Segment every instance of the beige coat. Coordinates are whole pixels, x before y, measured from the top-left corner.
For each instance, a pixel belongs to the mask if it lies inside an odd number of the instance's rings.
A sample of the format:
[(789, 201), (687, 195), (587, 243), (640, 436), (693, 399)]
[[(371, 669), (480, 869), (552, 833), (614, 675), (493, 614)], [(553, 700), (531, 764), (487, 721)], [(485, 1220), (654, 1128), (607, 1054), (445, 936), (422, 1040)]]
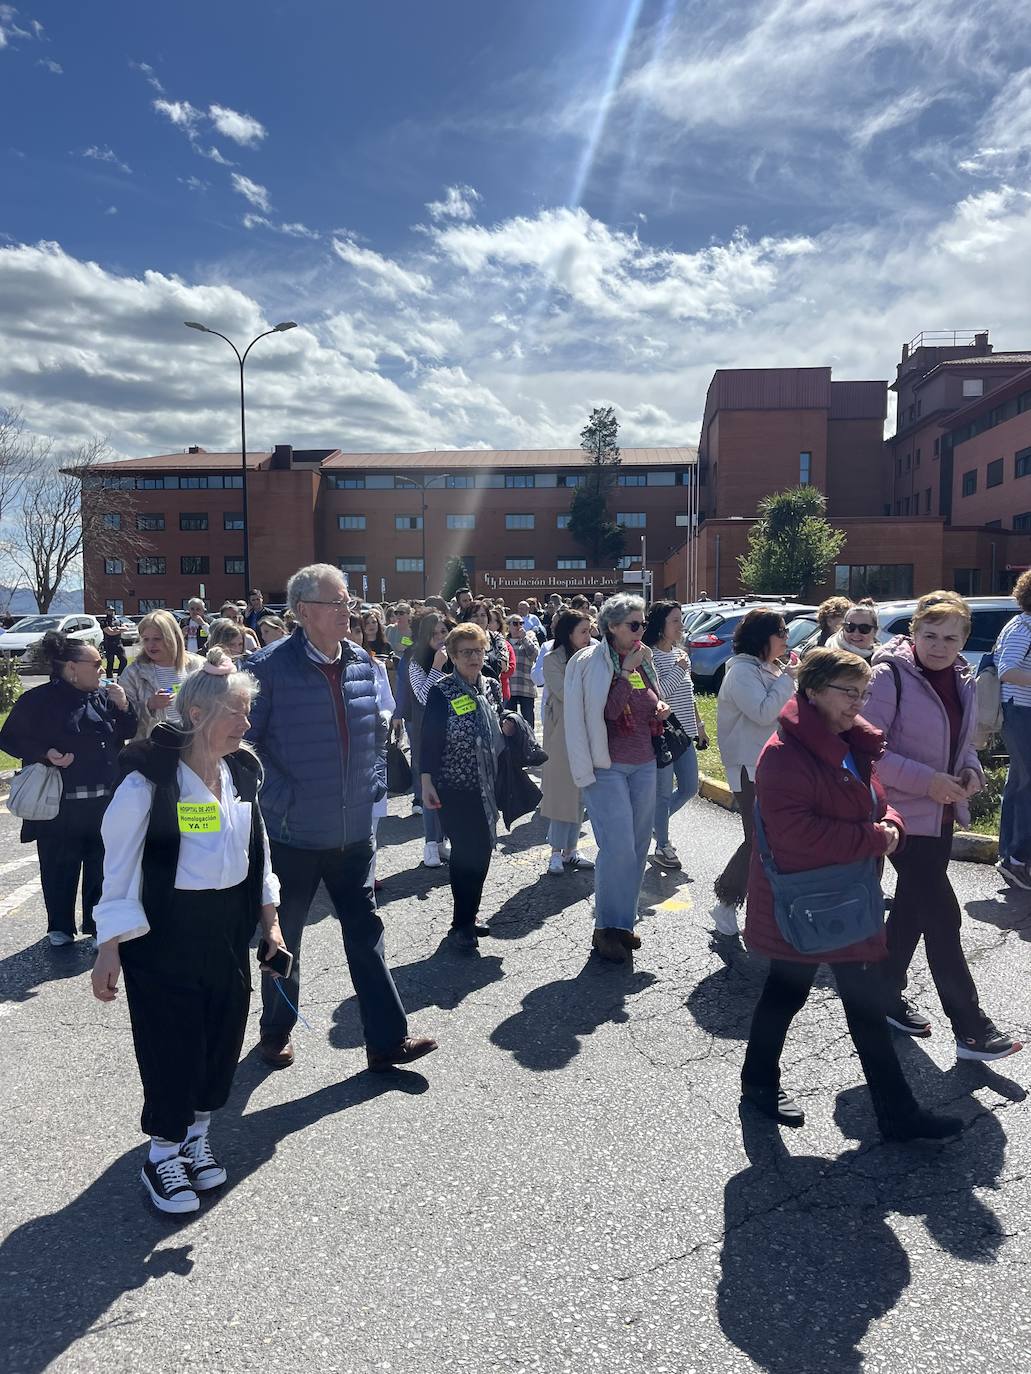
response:
[[(119, 682), (136, 714), (138, 723), (135, 740), (147, 739), (157, 723), (179, 724), (181, 720), (174, 705), (168, 709), (151, 712), (147, 705), (148, 700), (160, 689), (158, 679), (149, 660), (141, 656), (134, 660), (120, 676)], [(204, 661), (201, 657), (187, 653), (184, 671), (176, 674), (174, 681), (179, 685), (190, 675), (200, 669)]]
[(565, 650), (551, 650), (543, 658), (542, 671), (547, 692), (543, 710), (543, 746), (548, 755), (548, 761), (541, 770), (543, 797), (540, 809), (545, 819), (563, 822), (579, 822), (583, 817), (582, 796), (572, 779), (566, 745), (564, 718), (564, 685), (567, 662)]

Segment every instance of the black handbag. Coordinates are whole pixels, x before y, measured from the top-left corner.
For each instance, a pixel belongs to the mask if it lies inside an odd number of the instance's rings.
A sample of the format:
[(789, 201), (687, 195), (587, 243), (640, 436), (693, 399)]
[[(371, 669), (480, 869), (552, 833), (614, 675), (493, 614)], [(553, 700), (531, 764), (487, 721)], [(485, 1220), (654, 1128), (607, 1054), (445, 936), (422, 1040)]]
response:
[(412, 769), (404, 753), (398, 744), (392, 741), (388, 744), (387, 755), (387, 779), (388, 793), (403, 793), (409, 791), (412, 785)]
[(652, 737), (657, 766), (661, 768), (669, 767), (684, 754), (686, 750), (693, 742), (692, 738), (680, 723), (672, 710), (662, 725), (662, 730)]

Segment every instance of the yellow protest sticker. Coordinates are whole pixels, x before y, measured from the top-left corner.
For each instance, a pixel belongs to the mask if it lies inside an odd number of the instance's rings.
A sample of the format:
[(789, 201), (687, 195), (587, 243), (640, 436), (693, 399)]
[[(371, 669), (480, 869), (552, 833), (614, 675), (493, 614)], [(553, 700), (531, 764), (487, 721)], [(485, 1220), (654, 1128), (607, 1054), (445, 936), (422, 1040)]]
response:
[(641, 673), (634, 671), (627, 676), (632, 689), (645, 689), (646, 685), (645, 681)]
[(456, 715), (461, 716), (473, 712), (477, 709), (475, 700), (467, 694), (465, 694), (452, 700), (451, 705), (452, 709)]
[(213, 833), (220, 832), (220, 819), (219, 808), (217, 802), (205, 803), (187, 803), (179, 802), (177, 808), (179, 829), (181, 833), (188, 834)]
[(412, 646), (413, 642), (412, 638), (409, 636), (402, 636), (400, 639), (400, 644), (405, 647), (409, 647)]

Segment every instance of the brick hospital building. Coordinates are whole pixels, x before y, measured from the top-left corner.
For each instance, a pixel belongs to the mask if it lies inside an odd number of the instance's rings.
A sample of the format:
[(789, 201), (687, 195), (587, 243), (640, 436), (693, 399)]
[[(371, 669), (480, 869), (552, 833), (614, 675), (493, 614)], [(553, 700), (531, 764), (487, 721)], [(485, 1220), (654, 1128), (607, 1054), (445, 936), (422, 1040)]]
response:
[[(1031, 352), (994, 353), (986, 331), (968, 335), (920, 335), (904, 347), (894, 382), (899, 420), (893, 437), (883, 439), (889, 387), (887, 380), (835, 380), (829, 367), (719, 370), (709, 385), (697, 448), (624, 449), (609, 512), (626, 530), (625, 556), (618, 570), (590, 568), (585, 552), (567, 529), (571, 497), (587, 471), (581, 449), (349, 453), (335, 448), (296, 450), (287, 444), (247, 456), (250, 576), (271, 601), (283, 600), (289, 573), (312, 560), (334, 563), (369, 600), (412, 598), (439, 591), (449, 557), (461, 555), (475, 589), (504, 595), (511, 605), (524, 594), (613, 588), (639, 575), (644, 551), (654, 587), (684, 599), (739, 593), (738, 567), (760, 498), (784, 487), (812, 483), (827, 495), (829, 517), (847, 538), (823, 591), (903, 598), (940, 585), (972, 594), (1005, 592), (1031, 560), (1031, 479), (1031, 404)], [(195, 445), (180, 452), (102, 465), (90, 479), (105, 491), (105, 522), (133, 533), (122, 557), (85, 550), (86, 608), (132, 613), (160, 606), (179, 607), (202, 590), (210, 606), (244, 594), (241, 454), (213, 453)]]

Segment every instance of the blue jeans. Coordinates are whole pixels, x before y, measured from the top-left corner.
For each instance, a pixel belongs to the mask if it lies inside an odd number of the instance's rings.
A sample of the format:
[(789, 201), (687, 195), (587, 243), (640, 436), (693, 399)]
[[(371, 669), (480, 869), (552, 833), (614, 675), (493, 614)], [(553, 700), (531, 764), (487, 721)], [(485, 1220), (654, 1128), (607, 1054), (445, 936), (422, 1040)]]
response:
[(653, 760), (642, 764), (617, 764), (595, 770), (595, 782), (583, 790), (584, 799), (598, 847), (595, 876), (595, 928), (633, 929), (637, 915), (637, 906), (653, 827), (656, 795), (656, 766)]
[(547, 840), (552, 849), (556, 851), (570, 851), (575, 850), (579, 838), (582, 822), (567, 822), (550, 820), (548, 825)]
[[(690, 744), (681, 756), (671, 766), (657, 770), (657, 778), (654, 835), (657, 846), (663, 847), (669, 844), (669, 819), (698, 793), (699, 777), (697, 754), (694, 745)], [(677, 784), (674, 793), (674, 779)]]
[(1001, 812), (999, 852), (1001, 857), (1019, 862), (1031, 861), (1031, 708), (1004, 702), (1002, 734), (1010, 759)]

